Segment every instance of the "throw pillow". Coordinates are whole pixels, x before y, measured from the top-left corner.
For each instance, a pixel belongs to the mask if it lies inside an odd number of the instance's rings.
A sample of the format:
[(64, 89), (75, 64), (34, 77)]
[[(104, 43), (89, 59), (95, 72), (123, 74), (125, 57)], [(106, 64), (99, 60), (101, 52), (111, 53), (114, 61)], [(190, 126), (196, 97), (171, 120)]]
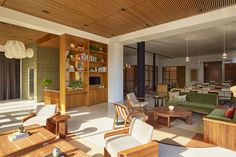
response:
[(234, 116), (235, 108), (233, 107), (229, 108), (225, 111), (225, 117), (232, 119)]
[(178, 96), (177, 99), (178, 102), (186, 102), (186, 95), (181, 95), (183, 96)]
[(169, 101), (175, 101), (179, 95), (179, 92), (169, 92)]

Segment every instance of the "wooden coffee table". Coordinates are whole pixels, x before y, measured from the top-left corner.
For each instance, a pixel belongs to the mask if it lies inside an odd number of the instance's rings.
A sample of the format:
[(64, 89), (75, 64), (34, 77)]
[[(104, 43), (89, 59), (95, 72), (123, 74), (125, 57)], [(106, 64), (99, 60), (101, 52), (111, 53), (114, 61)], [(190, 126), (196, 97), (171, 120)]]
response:
[(168, 107), (157, 107), (159, 108), (155, 109), (154, 114), (154, 119), (157, 119), (158, 122), (159, 117), (167, 118), (167, 126), (169, 127), (171, 126), (170, 122), (171, 124), (171, 118), (178, 118), (183, 119), (183, 117), (186, 121), (186, 123), (191, 125), (192, 121), (192, 112), (184, 108), (180, 107), (175, 107), (173, 111), (170, 111)]
[(16, 153), (37, 147), (48, 143), (52, 141), (56, 138), (56, 136), (47, 130), (45, 128), (38, 125), (32, 125), (24, 128), (29, 132), (30, 136), (20, 139), (14, 141), (10, 141), (8, 138), (9, 134), (10, 135), (17, 131), (16, 130), (0, 133), (0, 157), (11, 156), (15, 156)]
[(16, 154), (22, 157), (43, 157), (52, 153), (52, 152), (55, 147), (59, 148), (65, 157), (89, 157), (89, 155), (88, 155), (82, 151), (78, 148), (63, 140), (58, 140), (54, 142), (39, 148), (26, 152), (22, 152), (21, 154)]

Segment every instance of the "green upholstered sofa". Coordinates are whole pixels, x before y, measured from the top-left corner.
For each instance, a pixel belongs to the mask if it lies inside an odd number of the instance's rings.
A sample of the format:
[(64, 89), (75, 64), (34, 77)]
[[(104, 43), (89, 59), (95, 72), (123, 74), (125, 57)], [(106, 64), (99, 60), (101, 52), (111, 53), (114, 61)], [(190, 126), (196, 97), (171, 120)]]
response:
[(232, 119), (225, 117), (225, 113), (226, 109), (221, 108), (218, 108), (214, 109), (209, 115), (205, 116), (208, 118), (224, 121), (232, 122), (236, 123), (236, 112), (234, 113), (234, 117)]
[(170, 105), (175, 105), (184, 107), (193, 111), (194, 112), (209, 114), (211, 112), (217, 107), (218, 103), (218, 96), (215, 94), (207, 94), (191, 92), (180, 92), (179, 95), (186, 95), (186, 100), (185, 102), (175, 101), (169, 101), (165, 104)]

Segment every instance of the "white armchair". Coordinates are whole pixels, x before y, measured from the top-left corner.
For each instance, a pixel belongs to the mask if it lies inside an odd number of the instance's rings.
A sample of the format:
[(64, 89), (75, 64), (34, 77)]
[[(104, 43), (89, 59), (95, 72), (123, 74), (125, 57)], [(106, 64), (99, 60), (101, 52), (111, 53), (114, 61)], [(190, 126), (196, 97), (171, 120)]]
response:
[(130, 128), (126, 128), (121, 130), (117, 130), (110, 132), (106, 133), (104, 137), (105, 141), (104, 154), (105, 157), (142, 157), (146, 156), (151, 157), (158, 157), (158, 144), (156, 141), (152, 141), (153, 129), (153, 127), (146, 123), (134, 118), (131, 123), (131, 124)]
[(28, 126), (34, 124), (38, 124), (38, 125), (46, 127), (50, 120), (51, 119), (55, 116), (59, 114), (61, 113), (56, 113), (56, 112), (57, 106), (55, 105), (37, 105), (35, 112), (28, 116), (22, 119), (23, 125), (24, 126)]

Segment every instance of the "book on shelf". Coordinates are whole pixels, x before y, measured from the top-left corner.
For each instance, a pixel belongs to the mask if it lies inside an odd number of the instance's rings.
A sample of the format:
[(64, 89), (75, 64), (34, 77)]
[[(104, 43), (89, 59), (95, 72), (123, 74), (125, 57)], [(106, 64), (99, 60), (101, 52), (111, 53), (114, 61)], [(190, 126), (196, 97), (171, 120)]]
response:
[(27, 132), (22, 132), (24, 133), (18, 132), (17, 132), (13, 133), (13, 134), (8, 136), (8, 139), (12, 141), (13, 141), (24, 138), (29, 136), (29, 133)]

